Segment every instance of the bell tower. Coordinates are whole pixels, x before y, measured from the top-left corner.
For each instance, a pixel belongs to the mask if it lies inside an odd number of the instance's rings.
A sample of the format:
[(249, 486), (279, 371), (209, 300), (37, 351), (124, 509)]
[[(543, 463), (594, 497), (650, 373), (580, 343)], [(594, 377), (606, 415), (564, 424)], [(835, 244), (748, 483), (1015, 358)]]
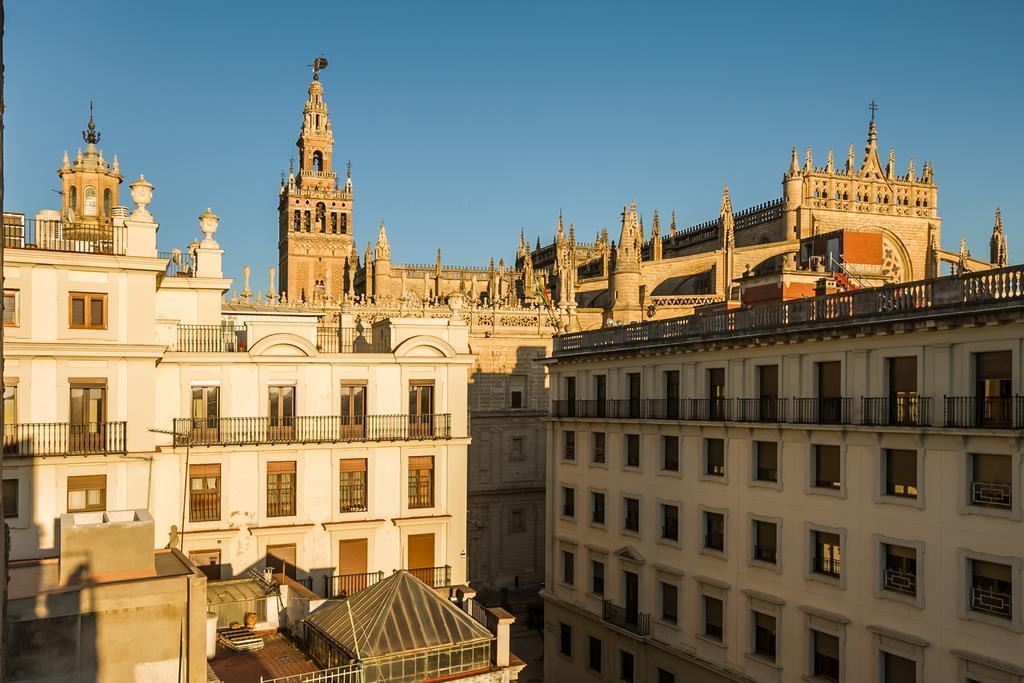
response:
[(57, 172), (61, 180), (61, 191), (62, 199), (61, 216), (64, 226), (64, 235), (70, 239), (96, 239), (109, 238), (111, 232), (113, 208), (118, 205), (118, 193), (123, 177), (119, 170), (117, 155), (113, 159), (112, 165), (105, 160), (102, 151), (97, 148), (101, 135), (97, 129), (93, 118), (92, 103), (90, 101), (90, 116), (87, 127), (81, 134), (87, 146), (84, 152), (79, 149), (72, 164), (65, 150), (61, 168)]
[(296, 143), (299, 161), (297, 173), (293, 161), (290, 165), (287, 179), (282, 181), (279, 193), (279, 261), (282, 289), (292, 301), (340, 300), (349, 294), (354, 273), (358, 266), (353, 250), (352, 217), (353, 195), (350, 169), (346, 174), (344, 185), (340, 185), (332, 164), (334, 137), (324, 98), (324, 90), (318, 74), (327, 66), (327, 59), (320, 55), (312, 63), (313, 77), (308, 89), (299, 136)]

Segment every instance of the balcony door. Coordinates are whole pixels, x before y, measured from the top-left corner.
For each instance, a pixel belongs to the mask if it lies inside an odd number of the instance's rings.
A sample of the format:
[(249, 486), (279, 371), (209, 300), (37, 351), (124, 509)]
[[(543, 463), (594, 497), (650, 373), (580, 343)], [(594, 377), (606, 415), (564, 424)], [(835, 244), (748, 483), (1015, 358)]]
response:
[(917, 381), (917, 358), (913, 356), (890, 358), (888, 362), (889, 404), (889, 419), (892, 424), (918, 424), (919, 412)]
[(758, 392), (758, 420), (772, 422), (778, 420), (779, 370), (778, 365), (771, 365), (757, 366)]
[(283, 544), (281, 545), (271, 545), (267, 546), (266, 557), (266, 566), (273, 568), (275, 573), (283, 573), (290, 578), (296, 579), (296, 544)]
[(191, 433), (195, 443), (216, 443), (219, 439), (219, 386), (192, 386), (192, 428)]
[(434, 381), (416, 381), (409, 384), (409, 417), (410, 437), (415, 438), (427, 438), (433, 434), (434, 409)]
[(627, 624), (635, 626), (639, 623), (639, 577), (635, 572), (625, 571), (623, 573), (624, 584), (623, 584), (626, 619)]
[(627, 373), (628, 409), (628, 417), (633, 418), (640, 418), (641, 387), (641, 377), (640, 373)]
[(335, 580), (334, 597), (342, 597), (351, 595), (367, 587), (368, 557), (368, 540), (364, 538), (339, 540), (339, 551), (338, 576)]
[(706, 419), (717, 420), (724, 418), (725, 392), (725, 368), (712, 368), (707, 370), (709, 404)]
[(666, 406), (664, 416), (669, 419), (679, 419), (680, 397), (680, 373), (676, 370), (665, 372), (665, 386)]
[(823, 423), (840, 423), (842, 419), (842, 391), (841, 382), (842, 378), (841, 361), (817, 362), (817, 397), (819, 401), (817, 421)]
[(102, 385), (73, 384), (70, 389), (69, 432), (69, 452), (102, 452), (105, 446), (106, 394), (106, 387)]
[(345, 383), (341, 385), (340, 404), (341, 440), (359, 440), (365, 436), (366, 418), (366, 383)]
[(434, 554), (435, 542), (435, 536), (432, 532), (427, 534), (413, 534), (408, 537), (408, 551), (407, 566), (412, 574), (429, 585), (433, 586), (437, 583), (434, 576), (435, 558)]
[(977, 424), (985, 426), (1001, 426), (1010, 424), (1012, 417), (1012, 351), (998, 351), (994, 352), (979, 353), (975, 355), (975, 375), (976, 379), (975, 394)]
[(607, 386), (607, 375), (596, 375), (594, 378), (594, 397), (596, 401), (596, 417), (606, 417)]
[(295, 387), (290, 385), (268, 387), (268, 440), (273, 441), (290, 441), (294, 439), (295, 421)]

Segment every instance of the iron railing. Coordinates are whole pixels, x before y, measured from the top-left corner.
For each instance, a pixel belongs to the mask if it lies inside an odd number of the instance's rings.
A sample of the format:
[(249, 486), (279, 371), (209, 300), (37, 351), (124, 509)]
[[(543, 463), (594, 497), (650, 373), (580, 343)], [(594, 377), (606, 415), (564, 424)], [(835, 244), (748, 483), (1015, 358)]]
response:
[[(29, 249), (63, 252), (115, 255), (126, 255), (127, 229), (123, 224), (119, 226), (71, 222), (64, 219), (50, 220), (25, 218), (19, 214), (4, 214), (3, 219), (4, 248)], [(110, 218), (101, 218), (97, 220), (109, 222)]]
[(451, 587), (451, 567), (447, 565), (443, 566), (422, 568), (409, 568), (408, 572), (431, 587), (436, 588)]
[(48, 456), (110, 454), (126, 454), (126, 422), (122, 421), (77, 424), (69, 423), (9, 423), (4, 425), (3, 451), (5, 456)]
[(1024, 396), (1015, 395), (1007, 397), (984, 397), (966, 396), (956, 397), (946, 396), (944, 402), (944, 422), (946, 427), (969, 428), (1016, 429), (1024, 428)]
[(355, 663), (327, 669), (323, 669), (312, 672), (288, 675), (275, 678), (266, 678), (260, 673), (259, 683), (365, 683), (363, 664), (355, 661)]
[(862, 397), (861, 418), (861, 424), (873, 426), (899, 426), (918, 427), (930, 425), (930, 417), (931, 401), (930, 397), (916, 396), (890, 396), (886, 397)]
[(424, 416), (396, 414), (392, 415), (368, 415), (359, 420), (353, 420), (350, 416), (232, 417), (207, 419), (177, 418), (174, 422), (174, 445), (211, 446), (271, 444), (276, 443), (338, 443), (372, 441), (436, 440), (451, 439), (451, 414), (437, 414)]
[(189, 500), (190, 522), (200, 522), (219, 521), (221, 517), (221, 500), (220, 491), (190, 491)]
[(348, 597), (381, 581), (384, 577), (384, 572), (359, 573), (329, 576), (324, 576), (324, 597), (331, 599), (343, 598)]
[(165, 272), (167, 276), (176, 277), (186, 277), (195, 275), (195, 265), (189, 252), (176, 249), (170, 252), (162, 251), (158, 251), (157, 257), (168, 261)]
[(624, 607), (617, 605), (610, 600), (603, 600), (602, 620), (606, 622), (642, 637), (650, 634), (650, 615), (634, 610), (630, 610)]
[(340, 485), (339, 494), (339, 508), (340, 512), (365, 512), (368, 506), (367, 485), (365, 481), (345, 481)]
[(177, 327), (176, 344), (173, 351), (192, 353), (206, 353), (243, 352), (247, 350), (246, 330), (244, 326), (232, 324), (212, 325), (202, 325), (180, 324)]
[(973, 504), (991, 507), (1008, 509), (1012, 507), (1012, 484), (1007, 482), (973, 481), (971, 488), (971, 499)]
[(980, 582), (976, 580), (971, 589), (971, 610), (985, 613), (995, 616), (1010, 619), (1012, 612), (1012, 594), (1009, 585), (1004, 582), (990, 581)]
[(308, 577), (296, 578), (295, 577), (294, 581), (308, 590), (312, 592), (313, 576), (306, 576)]
[(993, 306), (1024, 299), (1024, 265), (974, 273), (844, 292), (738, 309), (698, 313), (683, 317), (559, 335), (553, 340), (553, 354), (557, 356), (619, 348), (671, 344), (693, 339), (731, 339), (824, 326), (830, 326), (872, 318), (904, 318), (909, 313), (963, 309), (972, 306)]
[(914, 596), (917, 594), (917, 580), (916, 573), (902, 569), (891, 567), (886, 567), (884, 571), (883, 580), (883, 588), (887, 590), (907, 595)]
[(793, 398), (794, 407), (793, 422), (804, 424), (851, 424), (851, 399), (846, 397), (841, 398), (835, 397), (833, 398)]
[(788, 399), (775, 397), (762, 397), (760, 398), (742, 398), (736, 399), (736, 409), (735, 420), (742, 422), (780, 423), (786, 421), (788, 410)]
[(837, 558), (815, 555), (813, 558), (812, 566), (813, 572), (834, 577), (839, 577), (841, 569), (840, 564), (840, 560)]

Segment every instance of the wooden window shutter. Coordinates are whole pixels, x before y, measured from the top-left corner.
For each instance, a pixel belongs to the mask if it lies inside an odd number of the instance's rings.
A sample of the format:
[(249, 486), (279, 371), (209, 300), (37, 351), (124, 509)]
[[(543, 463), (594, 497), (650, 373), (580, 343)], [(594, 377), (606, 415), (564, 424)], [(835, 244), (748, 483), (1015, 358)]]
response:
[(206, 477), (220, 477), (221, 473), (221, 464), (199, 464), (197, 465), (190, 465), (189, 470), (190, 476), (195, 478)]
[(16, 324), (17, 320), (17, 294), (13, 291), (5, 291), (3, 301), (3, 324)]
[(106, 475), (92, 475), (88, 476), (79, 476), (69, 477), (67, 484), (69, 490), (105, 489), (105, 485)]
[(296, 473), (296, 461), (274, 461), (267, 463), (267, 473)]
[(102, 296), (97, 296), (89, 298), (90, 309), (89, 322), (90, 326), (102, 326), (105, 324), (104, 315), (105, 301)]
[(86, 325), (85, 316), (85, 298), (81, 296), (71, 296), (71, 325)]
[(340, 462), (340, 472), (365, 472), (367, 469), (367, 459), (342, 459)]
[(434, 459), (433, 456), (411, 456), (409, 459), (409, 469), (433, 469), (433, 463)]

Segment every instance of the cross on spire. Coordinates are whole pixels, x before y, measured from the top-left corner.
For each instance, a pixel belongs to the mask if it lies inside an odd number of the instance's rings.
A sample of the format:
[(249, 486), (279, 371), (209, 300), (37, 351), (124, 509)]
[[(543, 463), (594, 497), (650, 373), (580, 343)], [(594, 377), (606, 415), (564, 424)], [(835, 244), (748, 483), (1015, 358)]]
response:
[(873, 99), (868, 106), (870, 113), (870, 118), (871, 122), (873, 122), (875, 118), (875, 114), (879, 107)]

